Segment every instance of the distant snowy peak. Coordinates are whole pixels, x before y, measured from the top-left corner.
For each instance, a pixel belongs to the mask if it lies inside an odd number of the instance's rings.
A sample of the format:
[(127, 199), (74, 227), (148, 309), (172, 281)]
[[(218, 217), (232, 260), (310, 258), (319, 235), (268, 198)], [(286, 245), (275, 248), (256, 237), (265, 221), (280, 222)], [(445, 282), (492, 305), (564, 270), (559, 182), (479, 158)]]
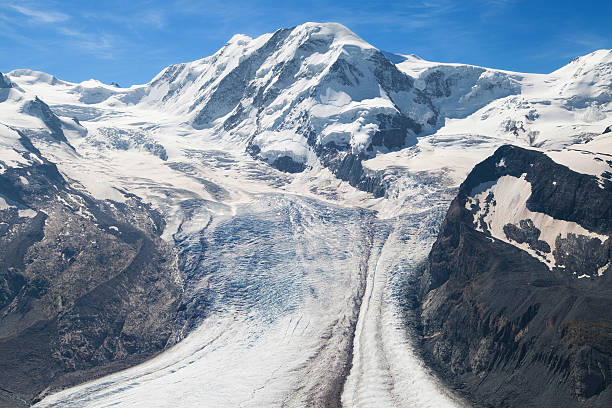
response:
[(590, 102), (607, 103), (612, 102), (612, 50), (599, 50), (581, 57), (577, 57), (568, 64), (549, 75), (556, 81), (556, 89), (558, 96), (566, 98), (575, 98), (577, 103), (586, 104)]
[(414, 79), (400, 71), (378, 50), (341, 25), (334, 23), (307, 23), (290, 29), (285, 29), (253, 39), (243, 36), (234, 36), (219, 52), (205, 59), (169, 67), (153, 80), (142, 103), (154, 105), (159, 104), (189, 120), (196, 129), (209, 129), (218, 135), (247, 147), (250, 153), (283, 170), (297, 171), (325, 156), (326, 162), (344, 159), (344, 153), (330, 154), (331, 150), (356, 155), (372, 156), (378, 151), (396, 149), (414, 141), (415, 135), (434, 128), (438, 117), (424, 93), (414, 87)]
[(8, 75), (17, 81), (25, 85), (30, 85), (43, 83), (51, 85), (68, 84), (67, 82), (58, 79), (54, 76), (43, 72), (26, 69), (18, 69), (10, 72)]
[(511, 95), (515, 95), (521, 93), (520, 77), (502, 72), (469, 65), (444, 65), (427, 68), (419, 75), (416, 86), (422, 89), (431, 99), (444, 118), (464, 118), (495, 100)]
[(521, 86), (522, 74), (486, 68), (474, 65), (451, 63), (438, 63), (425, 60), (415, 55), (404, 55), (405, 60), (397, 64), (398, 68), (407, 74), (416, 78), (415, 86), (423, 91), (430, 97), (442, 116), (446, 118), (463, 118), (495, 100), (508, 96), (521, 93)]
[(562, 76), (567, 77), (571, 76), (576, 78), (587, 72), (600, 69), (597, 67), (609, 66), (612, 62), (612, 49), (600, 49), (585, 55), (574, 58), (566, 65), (551, 73), (551, 75)]
[[(307, 23), (254, 38), (236, 34), (216, 53), (208, 57), (167, 67), (147, 84), (123, 88), (93, 80), (73, 84), (37, 71), (16, 70), (0, 78), (5, 86), (0, 89), (0, 100), (12, 100), (17, 108), (38, 96), (60, 117), (76, 118), (96, 133), (97, 123), (110, 118), (123, 117), (128, 128), (102, 134), (123, 135), (142, 134), (141, 126), (156, 130), (165, 127), (219, 142), (224, 148), (244, 151), (280, 170), (292, 172), (323, 166), (352, 185), (371, 191), (377, 189), (362, 165), (362, 161), (416, 144), (418, 137), (428, 135), (478, 135), (507, 143), (552, 149), (590, 140), (609, 126), (612, 113), (611, 50), (601, 50), (580, 58), (550, 74), (524, 74), (469, 65), (431, 62), (414, 55), (398, 55), (380, 51), (339, 23)], [(162, 147), (155, 147), (156, 156), (165, 157)], [(0, 106), (0, 114), (14, 108)], [(25, 127), (25, 120), (12, 124)]]
[(397, 65), (402, 71), (416, 78), (415, 85), (429, 96), (444, 122), (437, 134), (462, 134), (477, 133), (502, 139), (515, 144), (556, 149), (579, 142), (585, 142), (605, 129), (612, 114), (612, 50), (600, 50), (574, 60), (567, 65), (549, 74), (525, 74), (461, 64), (435, 63), (408, 56)]

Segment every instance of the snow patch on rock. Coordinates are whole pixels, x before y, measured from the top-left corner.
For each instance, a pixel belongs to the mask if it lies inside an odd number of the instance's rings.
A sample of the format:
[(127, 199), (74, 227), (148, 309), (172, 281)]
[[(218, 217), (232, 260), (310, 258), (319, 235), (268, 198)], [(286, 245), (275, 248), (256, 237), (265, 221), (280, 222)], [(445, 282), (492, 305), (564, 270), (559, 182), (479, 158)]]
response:
[[(588, 230), (574, 222), (556, 219), (546, 214), (530, 211), (527, 207), (527, 202), (531, 195), (531, 184), (525, 178), (525, 173), (521, 177), (503, 176), (493, 182), (482, 183), (473, 189), (466, 203), (466, 209), (473, 212), (475, 229), (481, 232), (489, 234), (495, 238), (515, 246), (527, 252), (535, 258), (544, 263), (551, 269), (557, 266), (553, 253), (557, 246), (556, 242), (558, 238), (567, 238), (568, 234), (587, 237), (591, 239), (597, 239), (603, 244), (609, 237)], [(507, 224), (518, 225), (524, 220), (530, 220), (536, 228), (540, 231), (539, 240), (544, 241), (549, 247), (548, 251), (537, 250), (527, 243), (519, 243), (509, 238), (504, 228)]]

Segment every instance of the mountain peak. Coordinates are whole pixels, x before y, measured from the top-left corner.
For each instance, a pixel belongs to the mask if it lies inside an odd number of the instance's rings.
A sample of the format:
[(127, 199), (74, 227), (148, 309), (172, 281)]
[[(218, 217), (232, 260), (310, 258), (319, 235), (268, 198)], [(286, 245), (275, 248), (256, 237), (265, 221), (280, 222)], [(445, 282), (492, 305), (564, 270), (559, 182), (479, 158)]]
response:
[(362, 48), (375, 48), (345, 26), (339, 23), (333, 22), (327, 22), (323, 23), (317, 22), (307, 22), (291, 29), (292, 34), (295, 35), (308, 36), (313, 39), (323, 39), (332, 40), (333, 44), (352, 45)]
[(12, 71), (7, 74), (10, 77), (19, 77), (23, 81), (29, 83), (46, 83), (52, 85), (60, 84), (65, 82), (57, 79), (55, 76), (48, 74), (44, 72), (27, 69), (17, 69)]
[(598, 65), (603, 64), (605, 65), (612, 64), (612, 49), (602, 49), (591, 52), (591, 53), (573, 58), (569, 63), (553, 72), (557, 73), (589, 69)]
[(253, 38), (247, 35), (241, 34), (234, 34), (227, 43), (226, 45), (235, 44), (244, 45), (248, 43), (253, 40)]
[(612, 61), (612, 49), (599, 49), (585, 55), (577, 57), (569, 63), (590, 61), (591, 62), (608, 62)]

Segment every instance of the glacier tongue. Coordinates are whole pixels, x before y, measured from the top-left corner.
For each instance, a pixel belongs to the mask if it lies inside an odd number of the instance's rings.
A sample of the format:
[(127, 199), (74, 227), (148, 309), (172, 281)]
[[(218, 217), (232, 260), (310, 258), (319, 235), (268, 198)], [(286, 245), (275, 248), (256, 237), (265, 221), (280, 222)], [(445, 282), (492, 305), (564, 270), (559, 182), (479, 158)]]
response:
[(415, 293), (408, 288), (415, 281), (418, 265), (426, 256), (434, 236), (427, 226), (438, 222), (438, 215), (433, 211), (398, 218), (390, 222), (380, 222), (374, 225), (373, 246), (368, 265), (367, 281), (354, 338), (352, 366), (342, 394), (342, 405), (346, 407), (370, 407), (374, 406), (401, 407), (459, 407), (467, 404), (459, 397), (447, 391), (431, 374), (415, 351), (415, 315), (407, 304)]
[(198, 245), (186, 246), (179, 258), (186, 268), (188, 300), (184, 313), (193, 314), (199, 325), (192, 333), (174, 347), (142, 365), (54, 395), (41, 402), (39, 406), (106, 406), (118, 403), (128, 406), (273, 406), (285, 403), (292, 406), (323, 405), (338, 399), (342, 384), (340, 378), (350, 353), (351, 337), (357, 314), (369, 248), (367, 226), (372, 215), (362, 210), (341, 208), (294, 196), (268, 195), (238, 208), (236, 215), (216, 218), (199, 234)]
[(37, 405), (42, 407), (158, 406), (337, 406), (401, 406), (424, 407), (460, 406), (461, 402), (439, 385), (412, 350), (412, 321), (407, 321), (403, 308), (406, 287), (434, 237), (429, 225), (439, 222), (439, 214), (424, 213), (391, 221), (379, 221), (368, 211), (340, 207), (296, 196), (276, 194), (255, 197), (251, 203), (238, 206), (235, 215), (216, 216), (211, 212), (208, 221), (197, 215), (191, 218), (202, 228), (183, 226), (196, 240), (184, 245), (178, 261), (185, 267), (187, 299), (184, 313), (192, 315), (198, 327), (176, 345), (157, 357), (136, 367), (51, 395)]
[[(167, 162), (156, 156), (89, 146), (87, 139), (80, 139), (76, 149), (87, 153), (88, 159), (70, 157), (58, 145), (47, 146), (47, 153), (60, 162), (62, 171), (75, 178), (91, 172), (88, 178), (101, 179), (144, 197), (167, 214), (169, 224), (163, 235), (176, 244), (184, 291), (181, 319), (173, 340), (176, 344), (155, 358), (136, 367), (46, 397), (38, 406), (165, 406), (175, 404), (183, 406), (306, 406), (327, 405), (366, 406), (374, 399), (388, 402), (390, 406), (455, 406), (460, 404), (428, 371), (412, 347), (414, 325), (405, 303), (417, 265), (425, 257), (453, 191), (455, 180), (437, 176), (436, 163), (449, 164), (429, 157), (427, 171), (416, 165), (412, 179), (397, 181), (398, 204), (388, 210), (389, 199), (374, 199), (339, 183), (322, 168), (315, 174), (288, 177), (252, 158), (208, 145), (183, 136), (168, 151), (183, 151), (180, 160), (170, 152)], [(448, 154), (441, 144), (428, 154)], [(376, 215), (384, 213), (396, 215), (382, 219)], [(331, 186), (334, 195), (325, 197)]]

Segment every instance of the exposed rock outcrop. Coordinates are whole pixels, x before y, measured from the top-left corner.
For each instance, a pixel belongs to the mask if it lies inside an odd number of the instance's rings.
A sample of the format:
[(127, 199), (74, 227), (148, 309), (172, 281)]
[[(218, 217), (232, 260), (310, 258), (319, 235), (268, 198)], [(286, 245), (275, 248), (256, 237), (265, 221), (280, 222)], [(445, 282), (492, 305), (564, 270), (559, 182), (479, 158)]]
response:
[(69, 143), (64, 134), (60, 120), (51, 110), (47, 104), (37, 97), (35, 99), (26, 103), (23, 108), (24, 113), (37, 117), (42, 120), (51, 133), (52, 138), (58, 142), (62, 142), (74, 149)]
[(25, 135), (20, 141), (29, 152), (31, 166), (9, 168), (0, 175), (0, 196), (5, 204), (0, 210), (0, 356), (0, 390), (0, 405), (15, 406), (31, 402), (51, 390), (78, 383), (137, 363), (163, 349), (170, 338), (181, 291), (172, 248), (159, 238), (165, 224), (158, 214), (135, 198), (129, 198), (124, 202), (98, 201), (72, 188), (53, 164), (41, 157)]
[[(437, 240), (432, 249), (422, 279), (423, 353), (447, 380), (451, 381), (479, 406), (511, 407), (542, 406), (577, 407), (609, 407), (612, 403), (612, 282), (610, 267), (612, 234), (612, 185), (601, 186), (595, 177), (574, 172), (554, 162), (544, 154), (511, 146), (503, 146), (488, 159), (476, 166), (462, 185), (446, 216)], [(526, 209), (539, 217), (550, 216), (548, 228), (555, 228), (556, 223), (576, 223), (602, 238), (561, 232), (552, 244), (541, 239), (545, 229), (537, 227), (531, 218), (507, 224), (502, 228), (506, 235), (496, 236), (496, 228), (483, 205), (473, 206), (475, 196), (504, 178), (527, 181), (532, 186)], [(488, 196), (488, 206), (499, 205), (498, 200), (516, 196), (516, 192), (505, 196), (497, 190)], [(556, 265), (548, 265), (544, 259), (553, 250)], [(596, 274), (589, 262), (598, 265)], [(580, 259), (576, 263), (566, 258)]]

